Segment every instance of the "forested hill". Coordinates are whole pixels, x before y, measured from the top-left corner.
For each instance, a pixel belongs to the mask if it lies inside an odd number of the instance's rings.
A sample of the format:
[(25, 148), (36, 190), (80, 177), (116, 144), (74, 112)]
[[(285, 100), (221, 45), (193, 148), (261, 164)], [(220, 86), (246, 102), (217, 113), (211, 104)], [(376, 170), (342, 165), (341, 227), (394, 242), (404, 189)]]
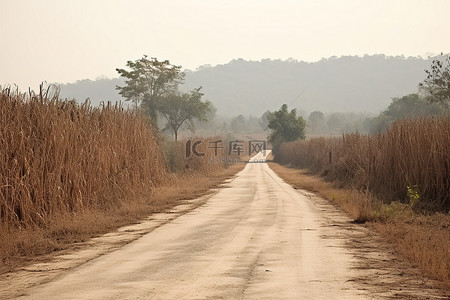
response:
[[(424, 80), (426, 76), (425, 69), (429, 68), (433, 58), (424, 59), (415, 57), (390, 57), (383, 55), (367, 55), (363, 57), (352, 56), (334, 57), (310, 63), (293, 60), (277, 60), (265, 59), (261, 61), (248, 61), (241, 59), (234, 60), (227, 64), (214, 66), (203, 66), (194, 71), (186, 71), (186, 81), (182, 90), (188, 90), (201, 86), (205, 95), (216, 107), (218, 115), (233, 116), (238, 114), (260, 116), (267, 110), (276, 110), (284, 103), (303, 112), (318, 110), (325, 112), (367, 112), (378, 113), (389, 105), (392, 97), (398, 97), (417, 92), (418, 83)], [(89, 97), (94, 104), (102, 100), (116, 101), (121, 99), (115, 90), (115, 86), (124, 84), (120, 79), (108, 79), (102, 78), (95, 81), (84, 80), (71, 84), (61, 86), (61, 96), (81, 100)]]
[(125, 81), (121, 78), (107, 79), (109, 78), (99, 78), (95, 80), (84, 79), (78, 81), (74, 83), (64, 84), (59, 85), (61, 86), (60, 97), (70, 99), (75, 99), (80, 102), (84, 102), (88, 98), (90, 99), (92, 104), (96, 106), (103, 101), (109, 101), (113, 102), (124, 101), (124, 100), (118, 93), (115, 87), (118, 85), (123, 86)]

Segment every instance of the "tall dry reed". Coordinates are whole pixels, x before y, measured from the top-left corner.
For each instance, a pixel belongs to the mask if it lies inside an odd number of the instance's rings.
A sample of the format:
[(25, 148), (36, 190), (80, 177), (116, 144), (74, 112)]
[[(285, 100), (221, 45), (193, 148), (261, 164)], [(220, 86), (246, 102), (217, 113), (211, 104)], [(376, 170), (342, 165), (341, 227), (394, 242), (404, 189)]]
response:
[(23, 94), (5, 88), (0, 90), (0, 226), (4, 229), (13, 227), (44, 226), (52, 216), (64, 213), (77, 213), (89, 208), (106, 209), (119, 205), (119, 201), (132, 196), (136, 192), (150, 189), (166, 179), (165, 159), (151, 128), (146, 120), (134, 112), (124, 110), (118, 105), (107, 104), (100, 108), (92, 108), (88, 104), (78, 105), (73, 101), (62, 101), (41, 88), (39, 95), (33, 93)]
[(291, 164), (310, 169), (313, 172), (326, 176), (331, 180), (336, 180), (362, 190), (366, 190), (378, 195), (387, 202), (400, 199), (406, 202), (417, 201), (416, 205), (427, 208), (448, 211), (450, 207), (450, 116), (439, 118), (422, 118), (400, 121), (392, 125), (385, 133), (374, 136), (361, 135), (357, 133), (345, 134), (338, 138), (318, 138), (282, 144), (279, 155), (276, 159), (285, 164)]

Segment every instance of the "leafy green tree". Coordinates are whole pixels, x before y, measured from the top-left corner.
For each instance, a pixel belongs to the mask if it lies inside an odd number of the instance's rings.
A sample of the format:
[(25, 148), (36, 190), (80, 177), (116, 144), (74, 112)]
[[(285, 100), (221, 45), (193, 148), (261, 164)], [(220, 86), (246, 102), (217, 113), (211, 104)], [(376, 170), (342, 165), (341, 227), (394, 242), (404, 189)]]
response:
[(158, 98), (157, 110), (164, 116), (167, 122), (167, 125), (165, 129), (172, 129), (176, 142), (178, 138), (178, 131), (183, 124), (187, 123), (189, 129), (193, 131), (195, 127), (194, 124), (194, 120), (203, 121), (207, 121), (208, 113), (213, 110), (212, 105), (209, 101), (202, 101), (202, 97), (204, 94), (200, 92), (200, 87), (188, 93), (172, 93), (163, 95)]
[(268, 116), (269, 123), (268, 126), (271, 131), (269, 135), (268, 141), (272, 144), (273, 152), (276, 159), (276, 157), (281, 143), (293, 141), (301, 139), (305, 139), (305, 120), (301, 116), (297, 116), (296, 110), (292, 109), (289, 113), (287, 104), (283, 104), (280, 110), (274, 112), (270, 112)]
[(421, 83), (418, 85), (421, 87), (427, 92), (427, 100), (431, 102), (437, 102), (442, 103), (448, 105), (450, 102), (450, 56), (445, 57), (443, 62), (437, 59), (433, 60), (431, 65), (430, 70), (424, 70), (427, 74), (427, 78)]
[(179, 83), (183, 81), (185, 75), (181, 71), (181, 66), (172, 65), (168, 60), (159, 61), (155, 58), (148, 59), (146, 54), (143, 57), (135, 61), (129, 61), (125, 64), (130, 70), (121, 69), (117, 68), (116, 70), (121, 76), (125, 78), (125, 86), (116, 86), (116, 88), (123, 97), (128, 101), (134, 102), (136, 109), (141, 102), (144, 108), (149, 115), (153, 126), (157, 129), (157, 113), (159, 105), (158, 101), (164, 96), (175, 92)]

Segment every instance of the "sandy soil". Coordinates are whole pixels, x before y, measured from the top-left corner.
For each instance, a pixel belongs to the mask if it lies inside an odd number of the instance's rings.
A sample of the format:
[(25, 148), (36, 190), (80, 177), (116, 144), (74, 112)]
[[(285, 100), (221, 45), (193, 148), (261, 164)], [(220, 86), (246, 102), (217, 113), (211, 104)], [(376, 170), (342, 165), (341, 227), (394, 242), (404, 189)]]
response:
[(244, 170), (213, 194), (179, 207), (168, 213), (153, 216), (139, 224), (127, 227), (80, 246), (76, 250), (59, 255), (48, 262), (36, 264), (14, 273), (7, 274), (0, 278), (0, 298), (39, 299), (387, 299), (446, 299), (449, 295), (435, 287), (436, 283), (422, 276), (419, 271), (399, 260), (379, 238), (362, 225), (352, 224), (348, 217), (326, 201), (308, 192), (294, 189), (283, 181), (264, 163), (249, 163)]

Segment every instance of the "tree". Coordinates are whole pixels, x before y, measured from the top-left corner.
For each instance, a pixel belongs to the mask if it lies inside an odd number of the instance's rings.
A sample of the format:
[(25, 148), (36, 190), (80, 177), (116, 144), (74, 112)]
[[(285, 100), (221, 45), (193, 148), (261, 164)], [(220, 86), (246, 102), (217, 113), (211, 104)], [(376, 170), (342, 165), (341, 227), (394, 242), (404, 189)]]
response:
[(269, 128), (268, 127), (269, 122), (268, 117), (270, 113), (270, 111), (265, 111), (267, 112), (264, 112), (259, 121), (259, 126), (260, 124), (261, 130), (262, 128), (264, 132), (265, 131)]
[(397, 97), (393, 98), (391, 103), (386, 110), (376, 117), (371, 120), (370, 131), (371, 134), (376, 134), (383, 131), (392, 124), (397, 121), (406, 118), (415, 118), (425, 116), (436, 116), (445, 112), (445, 109), (438, 103), (430, 103), (418, 94), (414, 93), (398, 98)]
[(179, 83), (183, 81), (185, 75), (181, 71), (181, 66), (172, 65), (168, 60), (159, 61), (155, 58), (148, 59), (146, 54), (142, 58), (135, 61), (128, 61), (126, 65), (131, 71), (117, 68), (116, 70), (121, 76), (125, 78), (125, 86), (116, 86), (116, 88), (123, 97), (128, 101), (133, 101), (136, 108), (142, 103), (144, 108), (149, 115), (153, 126), (157, 129), (157, 122), (158, 100), (164, 96), (175, 92)]
[(179, 92), (167, 94), (160, 97), (157, 102), (158, 104), (157, 109), (165, 118), (167, 120), (167, 124), (166, 128), (170, 128), (174, 133), (176, 142), (178, 138), (178, 131), (182, 125), (186, 122), (188, 123), (188, 127), (192, 130), (194, 129), (194, 120), (205, 121), (207, 120), (207, 115), (212, 109), (212, 104), (208, 101), (202, 102), (202, 97), (203, 95), (200, 91), (201, 88), (197, 88), (189, 93), (179, 93)]
[(346, 115), (343, 113), (337, 112), (329, 115), (326, 123), (330, 131), (340, 131), (345, 127)]
[(325, 124), (325, 118), (323, 113), (319, 111), (313, 111), (310, 115), (308, 120), (308, 124), (311, 129), (312, 132), (318, 132), (323, 129), (323, 128)]
[(305, 139), (305, 120), (301, 116), (297, 116), (295, 108), (288, 113), (288, 108), (286, 104), (283, 104), (280, 110), (273, 112), (269, 113), (268, 118), (269, 122), (268, 126), (271, 131), (268, 140), (272, 145), (274, 156), (276, 157), (280, 145), (284, 142), (288, 142), (297, 140), (301, 139)]
[(246, 121), (245, 117), (241, 114), (232, 119), (230, 125), (233, 132), (234, 133), (240, 133), (246, 131)]
[(445, 57), (443, 62), (437, 59), (433, 60), (431, 65), (430, 70), (424, 70), (427, 74), (427, 78), (421, 83), (418, 85), (421, 87), (427, 92), (427, 100), (431, 102), (437, 102), (442, 103), (448, 105), (450, 102), (450, 56)]

